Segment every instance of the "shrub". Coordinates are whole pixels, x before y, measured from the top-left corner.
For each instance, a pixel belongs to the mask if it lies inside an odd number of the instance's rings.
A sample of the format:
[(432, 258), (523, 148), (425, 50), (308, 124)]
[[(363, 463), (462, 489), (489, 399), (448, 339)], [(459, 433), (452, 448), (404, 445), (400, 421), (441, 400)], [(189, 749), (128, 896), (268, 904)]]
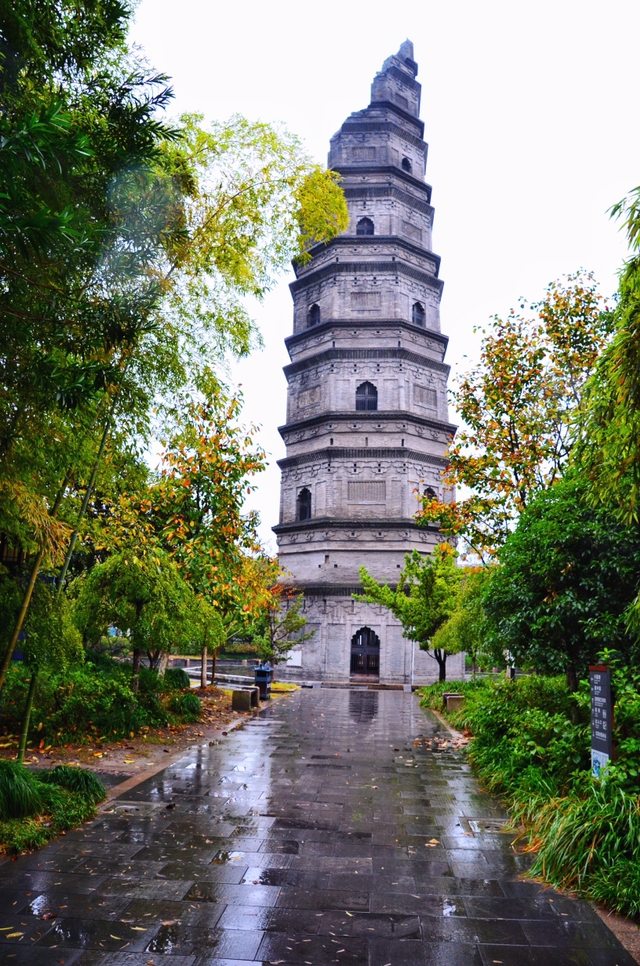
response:
[(106, 798), (106, 789), (102, 781), (90, 771), (65, 765), (59, 765), (38, 775), (38, 780), (45, 783), (57, 785), (75, 793), (86, 802), (95, 805), (102, 801)]
[(166, 670), (164, 678), (164, 690), (169, 691), (182, 690), (186, 688), (190, 688), (191, 682), (190, 677), (183, 668), (170, 668)]
[(189, 692), (173, 697), (169, 703), (169, 709), (173, 712), (181, 716), (184, 720), (194, 722), (198, 720), (201, 714), (202, 707), (201, 702), (197, 695)]
[(32, 775), (24, 766), (12, 761), (0, 760), (0, 820), (19, 819), (35, 814), (42, 802), (39, 786)]
[[(150, 672), (141, 675), (141, 684), (138, 694), (134, 695), (130, 687), (131, 677), (130, 666), (105, 657), (92, 655), (82, 667), (58, 672), (44, 671), (39, 675), (32, 714), (33, 732), (48, 741), (81, 740), (93, 736), (128, 736), (146, 726), (152, 727), (165, 725), (168, 721), (167, 714), (161, 703), (156, 676)], [(3, 724), (6, 730), (16, 734), (20, 727), (28, 683), (28, 671), (23, 668), (12, 668), (3, 690)]]

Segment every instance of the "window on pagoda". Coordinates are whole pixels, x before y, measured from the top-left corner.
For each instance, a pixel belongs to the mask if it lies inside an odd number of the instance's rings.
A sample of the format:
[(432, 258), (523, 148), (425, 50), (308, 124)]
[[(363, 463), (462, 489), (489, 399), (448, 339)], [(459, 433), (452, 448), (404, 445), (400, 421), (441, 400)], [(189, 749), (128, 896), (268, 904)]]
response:
[(356, 390), (356, 411), (375, 411), (378, 407), (378, 394), (377, 389), (374, 385), (367, 381), (358, 386)]
[(299, 493), (297, 499), (297, 519), (300, 521), (305, 521), (311, 519), (311, 493), (309, 489), (305, 487)]
[(356, 229), (356, 235), (374, 235), (374, 224), (372, 220), (368, 217), (364, 217), (358, 221)]

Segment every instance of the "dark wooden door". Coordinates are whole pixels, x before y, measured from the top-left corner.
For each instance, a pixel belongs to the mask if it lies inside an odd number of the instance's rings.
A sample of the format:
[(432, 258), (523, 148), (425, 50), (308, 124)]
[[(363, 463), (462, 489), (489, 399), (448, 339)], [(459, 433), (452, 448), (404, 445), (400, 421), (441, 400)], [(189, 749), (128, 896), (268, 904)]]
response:
[(378, 637), (369, 627), (363, 627), (353, 636), (351, 644), (351, 674), (366, 674), (378, 676), (380, 663), (380, 642)]

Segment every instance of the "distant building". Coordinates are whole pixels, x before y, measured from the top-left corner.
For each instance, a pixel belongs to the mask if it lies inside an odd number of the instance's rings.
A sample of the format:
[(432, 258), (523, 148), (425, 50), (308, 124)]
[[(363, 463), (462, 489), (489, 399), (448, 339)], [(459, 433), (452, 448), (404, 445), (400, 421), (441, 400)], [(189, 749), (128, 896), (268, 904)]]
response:
[[(330, 243), (313, 248), (311, 262), (297, 269), (291, 288), (294, 305), (293, 334), (285, 340), (292, 362), (284, 369), (288, 382), (287, 422), (280, 430), (288, 451), (279, 464), (282, 469), (280, 523), (273, 528), (278, 538), (280, 561), (305, 596), (304, 613), (317, 635), (303, 645), (286, 670), (290, 676), (321, 680), (378, 680), (382, 683), (424, 683), (437, 679), (437, 662), (403, 637), (401, 625), (386, 609), (353, 601), (351, 594), (359, 590), (359, 568), (364, 565), (375, 578), (395, 583), (409, 550), (429, 553), (438, 539), (437, 527), (418, 527), (414, 518), (419, 506), (416, 493), (429, 490), (441, 497), (445, 447), (456, 428), (448, 422), (446, 389), (449, 369), (443, 362), (448, 340), (440, 331), (439, 308), (443, 284), (439, 278), (439, 257), (431, 251), (433, 214), (430, 186), (424, 182), (427, 150), (419, 117), (420, 93), (412, 42), (406, 40), (396, 55), (388, 58), (372, 83), (370, 107), (351, 115), (331, 140), (328, 166), (341, 173), (350, 214), (349, 228)], [(448, 676), (461, 670), (462, 657), (449, 658)]]

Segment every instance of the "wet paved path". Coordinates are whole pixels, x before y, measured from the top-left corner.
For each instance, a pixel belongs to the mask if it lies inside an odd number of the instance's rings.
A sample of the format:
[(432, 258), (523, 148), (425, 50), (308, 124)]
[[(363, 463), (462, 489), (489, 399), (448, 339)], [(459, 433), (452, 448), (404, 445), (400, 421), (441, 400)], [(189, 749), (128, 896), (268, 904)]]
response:
[(38, 853), (0, 865), (0, 963), (77, 964), (101, 966), (241, 966), (249, 961), (280, 964), (371, 966), (494, 966), (633, 966), (633, 961), (588, 906), (517, 878), (528, 859), (511, 852), (509, 836), (491, 830), (505, 815), (493, 799), (480, 791), (461, 755), (436, 747), (447, 736), (437, 721), (420, 710), (416, 696), (405, 693), (314, 689), (298, 693), (251, 720), (218, 746), (202, 746), (110, 805), (111, 812)]

